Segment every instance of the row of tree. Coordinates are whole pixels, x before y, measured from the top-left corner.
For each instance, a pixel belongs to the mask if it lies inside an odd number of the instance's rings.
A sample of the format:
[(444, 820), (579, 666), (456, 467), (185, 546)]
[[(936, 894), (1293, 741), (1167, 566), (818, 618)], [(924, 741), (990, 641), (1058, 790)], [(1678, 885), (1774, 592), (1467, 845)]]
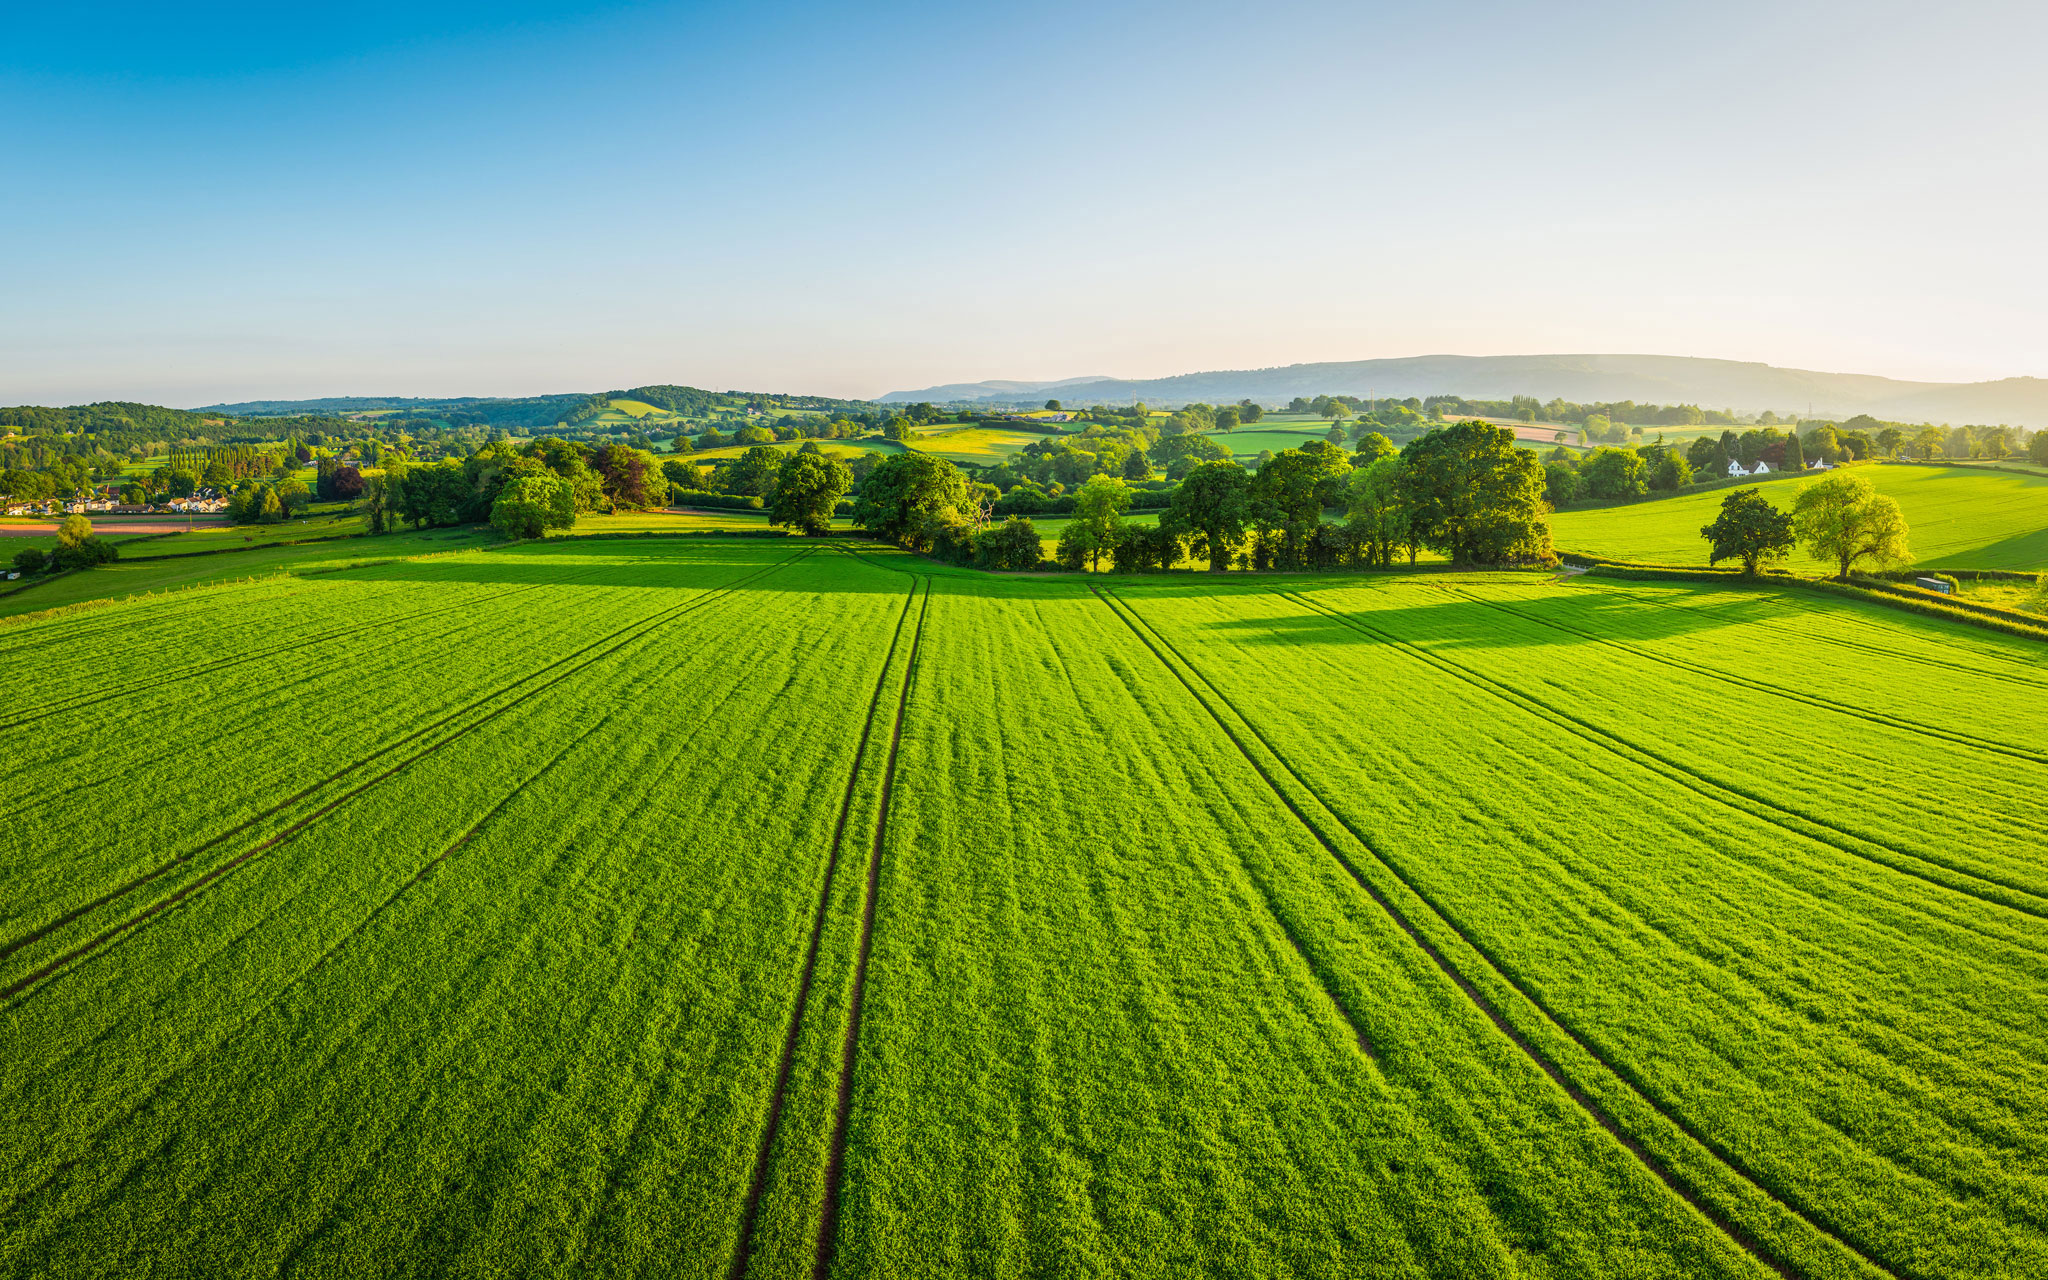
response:
[(1846, 580), (1856, 566), (1886, 567), (1909, 561), (1908, 527), (1895, 501), (1877, 492), (1868, 479), (1849, 473), (1833, 473), (1799, 489), (1790, 512), (1780, 510), (1755, 487), (1737, 489), (1724, 498), (1717, 519), (1700, 530), (1709, 545), (1709, 565), (1724, 559), (1739, 559), (1750, 576), (1785, 560), (1795, 546), (1803, 544), (1814, 559), (1836, 564), (1839, 578)]
[[(1133, 491), (1121, 477), (1095, 474), (1080, 486), (1055, 559), (1063, 568), (1094, 569), (1106, 561), (1126, 569), (1168, 568), (1189, 556), (1207, 561), (1211, 569), (1315, 569), (1387, 566), (1404, 552), (1411, 562), (1426, 548), (1462, 564), (1518, 564), (1551, 562), (1542, 466), (1507, 430), (1469, 421), (1435, 429), (1396, 452), (1385, 437), (1371, 432), (1354, 454), (1320, 440), (1274, 454), (1253, 471), (1225, 459), (1201, 462), (1187, 473), (1154, 527), (1126, 522)], [(1025, 516), (991, 525), (992, 508), (976, 504), (972, 486), (956, 467), (928, 455), (907, 453), (882, 460), (854, 496), (853, 520), (871, 533), (918, 551), (1006, 568), (1036, 536)]]

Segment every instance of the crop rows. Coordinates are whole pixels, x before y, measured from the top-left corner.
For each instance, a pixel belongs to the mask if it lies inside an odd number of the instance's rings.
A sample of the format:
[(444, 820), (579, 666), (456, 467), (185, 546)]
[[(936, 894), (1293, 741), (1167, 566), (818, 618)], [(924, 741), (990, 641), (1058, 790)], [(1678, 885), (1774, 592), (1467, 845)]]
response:
[[(1295, 582), (1258, 576), (1088, 585), (972, 575), (861, 547), (641, 542), (513, 549), (206, 593), (219, 628), (183, 638), (186, 604), (124, 604), (164, 651), (152, 669), (109, 650), (110, 680), (39, 673), (36, 726), (8, 786), (0, 954), (0, 1275), (479, 1273), (803, 1277), (944, 1274), (2004, 1276), (2048, 1270), (2048, 1132), (2037, 1122), (2048, 1065), (2048, 881), (2029, 833), (2048, 832), (2039, 705), (1994, 692), (2044, 675), (2025, 646), (1982, 635), (1945, 646), (1918, 620), (1712, 594), (1488, 577)], [(0, 633), (0, 643), (111, 644), (75, 616)], [(1885, 682), (1898, 663), (1945, 664), (1941, 691), (1918, 699)], [(212, 735), (181, 754), (129, 732), (140, 717)]]

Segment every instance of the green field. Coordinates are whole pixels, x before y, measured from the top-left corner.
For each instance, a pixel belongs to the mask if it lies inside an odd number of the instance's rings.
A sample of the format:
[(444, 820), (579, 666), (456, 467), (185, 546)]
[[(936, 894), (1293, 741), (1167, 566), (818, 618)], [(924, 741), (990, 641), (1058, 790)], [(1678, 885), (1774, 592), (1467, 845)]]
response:
[[(183, 537), (127, 543), (123, 547), (128, 559), (88, 570), (58, 575), (40, 581), (7, 583), (12, 590), (0, 595), (0, 618), (46, 611), (79, 603), (178, 590), (192, 586), (287, 574), (320, 573), (364, 561), (397, 559), (478, 545), (497, 540), (487, 528), (473, 527), (395, 533), (376, 538), (337, 538), (294, 545), (260, 544), (237, 550), (238, 538), (221, 554), (173, 554), (170, 549)], [(144, 555), (165, 557), (144, 561)]]
[[(1910, 529), (1910, 545), (1917, 565), (1930, 568), (1966, 568), (2035, 571), (2048, 569), (2048, 477), (1968, 468), (1886, 464), (1853, 469), (1898, 503)], [(1561, 550), (1634, 561), (1681, 564), (1705, 563), (1706, 545), (1698, 531), (1713, 520), (1728, 491), (1716, 490), (1621, 506), (1561, 511), (1551, 517), (1554, 544)], [(1762, 492), (1780, 507), (1789, 510), (1797, 491), (1811, 476), (1788, 476), (1762, 481)], [(1787, 564), (1799, 571), (1833, 570), (1798, 552)]]
[(2048, 648), (1896, 612), (1808, 596), (1526, 576), (991, 578), (856, 543), (676, 538), (531, 543), (190, 589), (0, 626), (13, 692), (0, 804), (0, 1275), (1327, 1276), (2022, 1276), (2048, 1274), (2048, 749)]
[(1032, 444), (1055, 438), (1042, 433), (1000, 428), (965, 426), (918, 433), (910, 443), (915, 450), (959, 463), (989, 465), (1001, 462)]
[[(823, 440), (815, 441), (797, 440), (779, 441), (766, 446), (788, 453), (798, 451), (805, 443), (816, 443), (825, 455), (849, 460), (866, 450), (884, 454), (902, 452), (906, 446), (898, 442), (875, 437), (865, 437), (852, 440)], [(692, 462), (707, 462), (737, 458), (753, 446), (731, 445), (708, 449), (701, 449), (682, 456), (682, 460)]]

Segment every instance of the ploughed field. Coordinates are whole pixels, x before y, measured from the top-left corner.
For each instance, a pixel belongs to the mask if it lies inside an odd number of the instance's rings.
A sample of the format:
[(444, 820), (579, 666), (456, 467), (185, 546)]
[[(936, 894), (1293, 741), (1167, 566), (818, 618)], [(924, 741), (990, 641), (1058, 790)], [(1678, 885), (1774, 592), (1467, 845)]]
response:
[(11, 690), (0, 884), (0, 1275), (587, 1275), (2040, 1276), (2048, 1269), (2048, 660), (2029, 643), (1830, 600), (1516, 575), (1029, 580), (966, 574), (864, 546), (691, 540), (553, 542), (177, 592), (0, 627)]

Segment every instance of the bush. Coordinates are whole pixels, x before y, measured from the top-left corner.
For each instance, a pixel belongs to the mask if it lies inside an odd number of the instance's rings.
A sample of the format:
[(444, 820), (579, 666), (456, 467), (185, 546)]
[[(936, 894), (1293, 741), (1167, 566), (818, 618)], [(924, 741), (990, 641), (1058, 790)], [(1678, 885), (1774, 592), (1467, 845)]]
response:
[(973, 539), (974, 562), (978, 567), (994, 570), (1036, 570), (1043, 561), (1040, 536), (1029, 518), (1012, 518), (1000, 524), (986, 527), (976, 533)]
[(25, 548), (15, 555), (12, 562), (14, 569), (25, 576), (32, 576), (42, 573), (47, 565), (48, 558), (42, 550), (35, 548)]
[(763, 498), (756, 496), (726, 494), (700, 490), (676, 490), (671, 493), (669, 500), (672, 506), (694, 507), (730, 510), (763, 510), (765, 505)]
[(89, 535), (74, 544), (60, 545), (51, 557), (51, 562), (56, 569), (67, 570), (89, 568), (99, 564), (110, 563), (118, 559), (118, 551), (114, 544), (99, 535)]

